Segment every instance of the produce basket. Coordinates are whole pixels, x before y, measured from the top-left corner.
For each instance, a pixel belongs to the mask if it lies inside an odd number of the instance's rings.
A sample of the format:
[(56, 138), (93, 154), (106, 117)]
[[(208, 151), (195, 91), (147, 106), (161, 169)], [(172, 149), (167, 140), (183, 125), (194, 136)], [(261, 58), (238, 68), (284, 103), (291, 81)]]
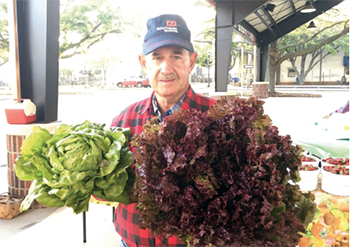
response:
[(9, 193), (5, 192), (5, 193), (0, 194), (0, 218), (9, 219), (11, 219), (15, 217), (20, 214), (20, 206), (24, 198), (22, 197), (13, 196)]
[(321, 159), (321, 166), (331, 166), (342, 165), (349, 166), (349, 158), (347, 157), (343, 158), (339, 157), (327, 157), (329, 158), (325, 158)]
[(328, 166), (323, 166), (321, 171), (322, 177), (322, 190), (330, 194), (342, 196), (349, 196), (350, 194), (350, 184), (349, 175), (342, 175), (327, 171), (324, 169)]
[(314, 156), (308, 155), (303, 155), (301, 159), (303, 165), (304, 164), (311, 164), (316, 167), (320, 166), (319, 165), (319, 159)]
[(320, 171), (318, 165), (313, 165), (310, 161), (309, 164), (302, 165), (302, 167), (305, 166), (305, 167), (310, 166), (308, 167), (312, 166), (315, 168), (310, 170), (310, 168), (308, 169), (300, 170), (299, 173), (301, 180), (297, 183), (299, 186), (301, 191), (311, 191), (316, 190), (318, 182), (318, 179)]

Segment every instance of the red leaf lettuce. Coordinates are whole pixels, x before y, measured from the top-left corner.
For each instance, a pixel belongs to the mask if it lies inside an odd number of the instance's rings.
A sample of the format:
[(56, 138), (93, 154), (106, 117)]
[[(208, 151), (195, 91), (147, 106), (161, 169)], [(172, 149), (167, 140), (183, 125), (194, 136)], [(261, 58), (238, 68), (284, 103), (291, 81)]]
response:
[(246, 99), (237, 98), (228, 101), (220, 100), (204, 113), (193, 110), (181, 110), (167, 117), (160, 124), (155, 118), (146, 124), (141, 134), (133, 136), (131, 143), (135, 148), (133, 156), (137, 164), (136, 169), (135, 194), (140, 217), (139, 224), (142, 228), (149, 227), (154, 234), (177, 235), (192, 246), (296, 246), (301, 236), (299, 232), (305, 232), (305, 227), (312, 219), (315, 209), (314, 198), (311, 193), (302, 193), (297, 185), (292, 185), (289, 181), (296, 182), (300, 180), (298, 169), (301, 165), (301, 154), (303, 150), (298, 146), (293, 146), (289, 135), (280, 137), (277, 127), (273, 126), (269, 117), (263, 113), (263, 102), (255, 98)]

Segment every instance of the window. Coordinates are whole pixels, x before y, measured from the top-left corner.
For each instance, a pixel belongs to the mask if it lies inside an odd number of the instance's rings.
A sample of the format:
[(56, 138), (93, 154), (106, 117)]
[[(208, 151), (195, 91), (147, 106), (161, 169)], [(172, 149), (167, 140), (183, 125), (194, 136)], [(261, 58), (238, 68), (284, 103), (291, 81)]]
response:
[(295, 71), (293, 68), (288, 68), (288, 77), (295, 77), (296, 76)]

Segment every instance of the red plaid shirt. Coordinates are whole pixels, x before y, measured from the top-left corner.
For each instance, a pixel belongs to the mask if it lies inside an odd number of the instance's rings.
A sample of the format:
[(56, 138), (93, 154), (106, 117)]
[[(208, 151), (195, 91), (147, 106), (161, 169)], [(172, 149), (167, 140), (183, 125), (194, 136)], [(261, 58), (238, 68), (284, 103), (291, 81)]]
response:
[[(136, 208), (136, 204), (125, 205), (123, 204), (119, 204), (115, 212), (115, 228), (119, 235), (121, 236), (128, 246), (133, 247), (137, 246), (142, 247), (157, 246), (180, 247), (186, 247), (185, 243), (175, 236), (168, 238), (164, 238), (160, 235), (153, 235), (148, 228), (144, 230), (139, 228), (138, 223), (138, 212)], [(131, 129), (131, 134), (138, 134), (142, 132), (143, 125), (151, 118), (155, 117), (155, 115), (152, 104), (153, 93), (151, 97), (133, 104), (127, 108), (119, 115), (113, 119), (111, 126), (128, 127)], [(181, 107), (184, 110), (192, 108), (204, 112), (208, 110), (209, 106), (215, 103), (215, 100), (195, 93), (190, 86), (186, 97)]]

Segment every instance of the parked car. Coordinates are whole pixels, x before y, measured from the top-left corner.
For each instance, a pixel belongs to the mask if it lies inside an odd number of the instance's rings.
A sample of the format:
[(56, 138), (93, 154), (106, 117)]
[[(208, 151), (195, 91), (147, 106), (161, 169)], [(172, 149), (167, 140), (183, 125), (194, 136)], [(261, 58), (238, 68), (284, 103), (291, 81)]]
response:
[(121, 87), (140, 87), (138, 88), (145, 87), (150, 87), (149, 80), (144, 78), (142, 78), (138, 76), (132, 76), (128, 78), (127, 78), (122, 81), (116, 83), (116, 86), (120, 88)]

